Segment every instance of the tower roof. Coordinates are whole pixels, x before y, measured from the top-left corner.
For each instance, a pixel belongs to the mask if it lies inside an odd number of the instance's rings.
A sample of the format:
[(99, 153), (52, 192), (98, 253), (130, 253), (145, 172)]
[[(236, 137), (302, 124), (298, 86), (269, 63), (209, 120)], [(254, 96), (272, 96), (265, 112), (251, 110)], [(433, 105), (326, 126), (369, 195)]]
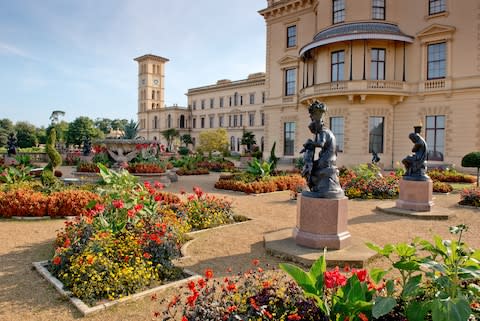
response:
[(169, 59), (159, 56), (151, 54), (147, 54), (133, 59), (136, 61), (139, 62), (149, 59), (164, 62), (168, 62), (169, 60)]

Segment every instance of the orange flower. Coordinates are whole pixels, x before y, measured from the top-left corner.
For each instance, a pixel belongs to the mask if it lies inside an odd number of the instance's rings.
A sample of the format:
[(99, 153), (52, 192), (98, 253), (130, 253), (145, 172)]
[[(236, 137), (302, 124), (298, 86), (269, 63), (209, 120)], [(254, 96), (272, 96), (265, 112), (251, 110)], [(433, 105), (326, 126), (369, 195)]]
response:
[(213, 278), (214, 275), (212, 270), (210, 269), (206, 269), (205, 272), (205, 277), (207, 280)]
[(149, 259), (153, 256), (149, 253), (145, 252), (144, 254), (143, 252), (143, 257), (147, 259)]
[(260, 261), (257, 259), (253, 259), (252, 262), (253, 265), (257, 266), (258, 265)]
[(61, 258), (58, 256), (56, 256), (53, 260), (52, 264), (53, 263), (55, 265), (60, 265), (61, 263)]
[(359, 313), (358, 317), (363, 321), (368, 321), (368, 317), (364, 314), (363, 313)]
[(286, 318), (289, 320), (301, 320), (301, 317), (296, 313), (291, 315), (290, 315)]

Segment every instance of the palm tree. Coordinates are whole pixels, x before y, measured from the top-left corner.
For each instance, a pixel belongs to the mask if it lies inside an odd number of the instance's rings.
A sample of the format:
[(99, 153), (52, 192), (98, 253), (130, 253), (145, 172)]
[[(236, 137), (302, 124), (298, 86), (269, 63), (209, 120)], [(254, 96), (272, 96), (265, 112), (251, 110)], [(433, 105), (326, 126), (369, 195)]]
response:
[(133, 139), (137, 138), (139, 124), (133, 120), (129, 120), (131, 121), (127, 123), (124, 128), (124, 134), (122, 138), (125, 139)]
[(179, 132), (174, 128), (170, 128), (161, 132), (162, 136), (167, 140), (167, 151), (171, 151), (172, 147), (172, 145), (171, 147), (174, 138), (179, 136)]

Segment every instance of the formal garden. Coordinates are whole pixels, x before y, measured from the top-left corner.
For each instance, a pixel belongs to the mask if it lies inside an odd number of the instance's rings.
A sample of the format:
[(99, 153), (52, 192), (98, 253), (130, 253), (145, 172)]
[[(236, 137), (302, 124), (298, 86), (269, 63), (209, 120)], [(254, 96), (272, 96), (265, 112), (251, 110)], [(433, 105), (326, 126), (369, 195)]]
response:
[[(166, 152), (163, 147), (145, 143), (136, 145), (136, 156), (129, 161), (116, 164), (104, 146), (93, 144), (90, 157), (70, 154), (62, 160), (70, 166), (61, 168), (62, 158), (55, 148), (55, 131), (51, 130), (45, 149), (49, 157), (48, 165), (33, 164), (27, 155), (10, 156), (15, 162), (0, 162), (0, 222), (5, 248), (14, 251), (22, 238), (15, 230), (25, 234), (39, 230), (42, 235), (40, 253), (27, 256), (49, 261), (44, 266), (74, 296), (91, 306), (128, 297), (138, 292), (188, 277), (185, 267), (197, 273), (198, 277), (172, 289), (157, 292), (141, 302), (86, 318), (181, 320), (434, 320), (478, 320), (480, 316), (480, 255), (478, 233), (480, 190), (475, 185), (477, 177), (459, 172), (452, 168), (437, 168), (429, 171), (439, 204), (451, 208), (459, 214), (447, 222), (425, 222), (374, 213), (375, 204), (397, 198), (403, 170), (385, 171), (373, 164), (362, 164), (352, 168), (339, 168), (340, 183), (352, 207), (350, 230), (365, 239), (366, 246), (378, 254), (376, 259), (363, 268), (326, 266), (327, 251), (307, 271), (302, 267), (268, 256), (260, 243), (264, 232), (295, 225), (296, 197), (307, 185), (301, 174), (302, 158), (290, 166), (280, 166), (273, 149), (268, 159), (253, 158), (243, 166), (234, 158), (210, 152), (200, 154)], [(79, 312), (69, 312), (65, 302), (44, 302), (51, 312), (40, 311), (39, 320), (48, 320), (58, 305), (63, 306), (58, 320), (67, 320)], [(179, 179), (168, 186), (156, 180), (140, 180), (142, 174), (161, 174), (174, 170)], [(43, 295), (55, 296), (46, 283), (39, 282), (40, 276), (22, 266), (25, 279), (43, 289)], [(61, 169), (94, 174), (94, 179), (87, 182), (68, 181)], [(12, 309), (19, 308), (25, 289), (11, 290), (20, 296), (13, 298), (6, 288), (0, 294), (10, 301)], [(475, 155), (466, 157), (465, 167), (477, 167), (478, 160)], [(15, 265), (10, 253), (2, 251), (5, 262)], [(2, 274), (6, 284), (14, 287), (15, 281)]]

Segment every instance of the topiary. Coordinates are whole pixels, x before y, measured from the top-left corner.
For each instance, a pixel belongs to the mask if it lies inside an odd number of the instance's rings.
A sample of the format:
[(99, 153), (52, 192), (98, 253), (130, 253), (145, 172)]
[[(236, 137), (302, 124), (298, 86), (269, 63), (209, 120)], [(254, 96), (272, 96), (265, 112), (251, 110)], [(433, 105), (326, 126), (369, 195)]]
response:
[(55, 128), (51, 128), (46, 144), (46, 152), (49, 158), (49, 162), (45, 168), (46, 169), (51, 171), (52, 172), (58, 167), (62, 164), (62, 160), (61, 156), (55, 148), (56, 138), (56, 132)]
[(272, 164), (271, 169), (272, 171), (276, 169), (279, 158), (275, 156), (276, 141), (275, 141), (272, 146), (269, 159), (268, 162)]
[(461, 166), (464, 167), (476, 167), (477, 169), (477, 187), (479, 186), (480, 166), (480, 152), (471, 152), (463, 157), (462, 159)]

